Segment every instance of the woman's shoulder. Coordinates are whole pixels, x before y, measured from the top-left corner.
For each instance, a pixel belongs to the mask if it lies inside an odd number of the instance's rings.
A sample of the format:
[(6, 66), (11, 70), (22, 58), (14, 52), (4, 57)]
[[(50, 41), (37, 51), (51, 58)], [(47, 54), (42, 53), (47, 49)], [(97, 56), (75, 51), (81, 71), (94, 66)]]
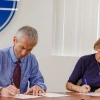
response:
[(85, 55), (80, 58), (80, 59), (88, 61), (88, 60), (91, 61), (89, 60), (94, 60), (95, 58), (95, 53), (93, 54)]
[(95, 52), (94, 54), (90, 54), (82, 56), (82, 58), (88, 58), (95, 57)]

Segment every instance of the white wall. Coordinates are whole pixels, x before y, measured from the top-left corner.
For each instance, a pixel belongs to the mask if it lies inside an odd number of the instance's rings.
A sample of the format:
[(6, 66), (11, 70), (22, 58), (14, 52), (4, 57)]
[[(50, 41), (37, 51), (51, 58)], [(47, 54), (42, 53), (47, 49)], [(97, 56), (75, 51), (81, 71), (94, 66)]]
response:
[(12, 39), (14, 35), (20, 27), (26, 25), (30, 25), (37, 29), (37, 30), (39, 34), (39, 40), (38, 44), (32, 51), (36, 56), (39, 62), (40, 68), (41, 71), (45, 79), (45, 82), (48, 88), (48, 91), (56, 92), (66, 91), (65, 87), (66, 81), (67, 81), (69, 76), (71, 73), (72, 69), (73, 69), (75, 64), (78, 59), (79, 58), (65, 57), (59, 57), (51, 55), (52, 51), (53, 29), (53, 0), (20, 0), (18, 7), (19, 10), (16, 13), (12, 21), (0, 34), (0, 49), (6, 47), (10, 46), (13, 44)]

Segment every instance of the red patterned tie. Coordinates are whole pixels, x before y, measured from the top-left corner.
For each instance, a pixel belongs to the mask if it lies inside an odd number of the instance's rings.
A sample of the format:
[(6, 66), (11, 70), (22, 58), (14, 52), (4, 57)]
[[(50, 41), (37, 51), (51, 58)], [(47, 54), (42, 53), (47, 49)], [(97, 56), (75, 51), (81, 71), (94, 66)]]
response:
[(20, 87), (21, 74), (21, 69), (20, 65), (21, 61), (19, 60), (16, 62), (17, 64), (13, 74), (13, 81), (16, 87), (19, 89)]

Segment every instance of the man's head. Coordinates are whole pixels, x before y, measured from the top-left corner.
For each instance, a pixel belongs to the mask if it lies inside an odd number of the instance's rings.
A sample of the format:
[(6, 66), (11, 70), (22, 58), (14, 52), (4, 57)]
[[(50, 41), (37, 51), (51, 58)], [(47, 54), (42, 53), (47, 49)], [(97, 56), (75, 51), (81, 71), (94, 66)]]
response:
[(16, 56), (16, 57), (20, 59), (24, 57), (31, 52), (31, 51), (36, 44), (37, 44), (38, 40), (38, 35), (37, 31), (33, 28), (29, 26), (25, 26), (21, 28), (20, 28), (17, 33), (16, 36), (15, 35), (13, 39), (14, 45), (14, 52)]

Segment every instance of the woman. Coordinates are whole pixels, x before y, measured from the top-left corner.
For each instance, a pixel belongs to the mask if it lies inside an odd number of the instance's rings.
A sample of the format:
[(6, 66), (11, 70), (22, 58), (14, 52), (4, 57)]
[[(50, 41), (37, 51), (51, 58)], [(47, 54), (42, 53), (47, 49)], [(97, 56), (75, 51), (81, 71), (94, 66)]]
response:
[[(69, 78), (68, 82), (66, 84), (66, 89), (70, 90), (71, 91), (82, 92), (86, 93), (90, 91), (91, 92), (95, 92), (99, 93), (100, 91), (100, 39), (98, 39), (96, 43), (94, 45), (94, 50), (98, 51), (96, 52), (98, 53), (83, 56), (80, 58), (76, 64), (76, 65), (70, 77)], [(80, 86), (78, 85), (77, 84), (80, 79), (81, 79), (81, 83)]]

